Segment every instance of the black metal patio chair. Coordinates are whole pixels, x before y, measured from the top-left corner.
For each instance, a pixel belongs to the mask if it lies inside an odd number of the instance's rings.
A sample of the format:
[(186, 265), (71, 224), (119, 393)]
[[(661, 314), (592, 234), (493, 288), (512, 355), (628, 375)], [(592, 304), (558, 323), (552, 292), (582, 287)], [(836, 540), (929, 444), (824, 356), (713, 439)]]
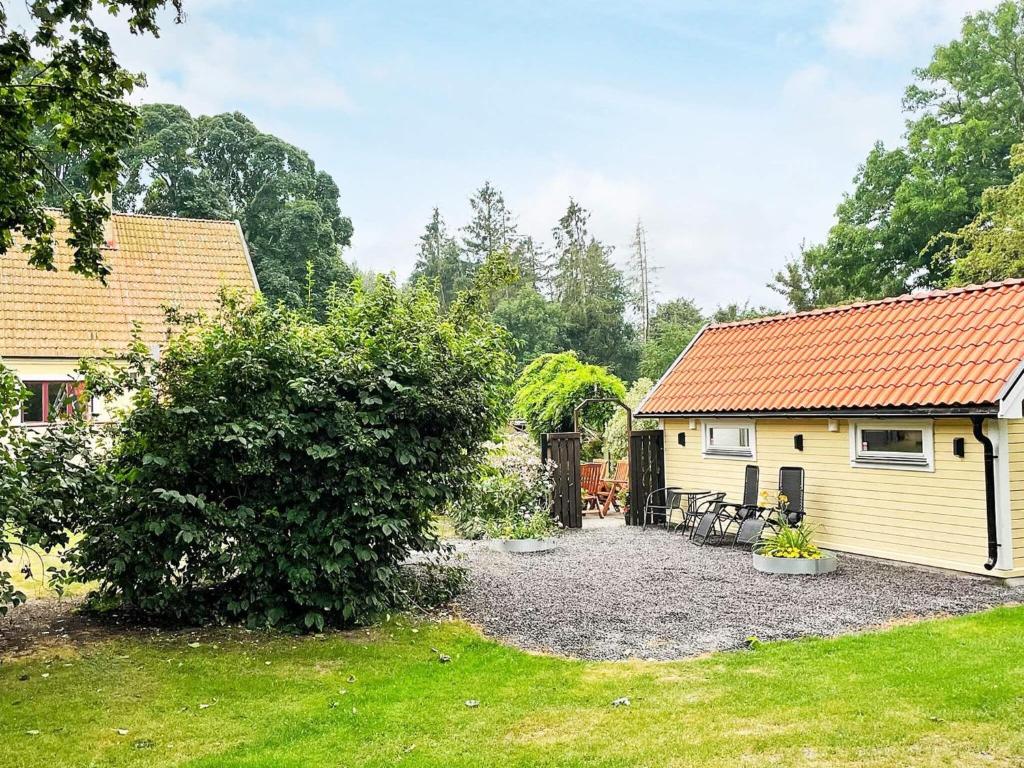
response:
[(759, 469), (757, 465), (746, 465), (744, 475), (743, 497), (741, 502), (722, 501), (722, 513), (727, 517), (725, 521), (726, 533), (734, 526), (738, 529), (749, 519), (761, 517), (766, 511), (764, 507), (758, 504), (759, 496)]
[(792, 527), (798, 526), (802, 521), (805, 515), (804, 499), (805, 479), (804, 469), (800, 467), (782, 467), (779, 471), (779, 494), (787, 496), (787, 507), (785, 512), (779, 515), (780, 521)]
[(728, 523), (731, 517), (724, 509), (724, 499), (727, 494), (723, 492), (713, 494), (702, 500), (694, 514), (696, 522), (691, 531), (690, 536), (691, 541), (700, 546), (710, 543), (724, 543), (728, 534)]
[(684, 490), (685, 502), (681, 521), (675, 526), (674, 530), (682, 529), (684, 535), (689, 529), (692, 535), (692, 529), (706, 510), (706, 502), (710, 500), (720, 500), (726, 494), (708, 490)]
[(643, 510), (642, 527), (646, 528), (648, 524), (665, 524), (666, 530), (670, 524), (673, 510), (684, 514), (683, 500), (685, 495), (681, 488), (670, 486), (651, 491), (646, 498)]

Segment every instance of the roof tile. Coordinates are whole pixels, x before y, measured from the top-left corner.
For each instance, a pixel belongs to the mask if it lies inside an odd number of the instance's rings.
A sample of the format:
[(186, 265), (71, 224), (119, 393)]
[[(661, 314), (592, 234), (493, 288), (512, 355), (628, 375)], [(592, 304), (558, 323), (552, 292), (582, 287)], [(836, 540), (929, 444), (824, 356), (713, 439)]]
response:
[(643, 414), (746, 413), (851, 408), (992, 405), (1024, 357), (1024, 279), (896, 297), (879, 301), (707, 327), (640, 407)]
[(56, 216), (56, 272), (41, 271), (30, 267), (21, 241), (0, 256), (0, 356), (77, 358), (125, 348), (131, 339), (132, 322), (140, 323), (144, 342), (160, 342), (166, 338), (165, 306), (175, 306), (186, 312), (215, 309), (221, 287), (251, 292), (257, 289), (238, 225), (232, 221), (217, 221), (121, 214), (113, 214), (112, 221), (117, 247), (103, 250), (106, 263), (112, 270), (105, 284), (68, 272), (72, 256), (66, 243), (68, 228), (66, 219)]

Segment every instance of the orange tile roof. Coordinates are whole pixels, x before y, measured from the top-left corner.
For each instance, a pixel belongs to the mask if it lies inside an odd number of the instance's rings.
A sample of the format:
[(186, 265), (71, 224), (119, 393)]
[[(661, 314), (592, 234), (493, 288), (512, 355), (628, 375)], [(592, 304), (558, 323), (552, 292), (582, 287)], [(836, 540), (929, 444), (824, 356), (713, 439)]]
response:
[(644, 414), (716, 414), (895, 408), (990, 406), (996, 404), (1004, 387), (1024, 362), (1024, 279), (892, 298), (879, 301), (707, 327), (656, 386), (637, 411)]
[(256, 283), (240, 228), (234, 221), (217, 221), (121, 214), (114, 214), (111, 220), (116, 248), (103, 249), (104, 257), (111, 271), (106, 284), (70, 273), (71, 253), (65, 242), (68, 222), (58, 214), (55, 232), (57, 272), (40, 271), (27, 265), (27, 256), (18, 243), (0, 258), (0, 357), (42, 357), (71, 358), (100, 354), (108, 349), (123, 350), (130, 341), (133, 321), (141, 323), (144, 342), (160, 342), (166, 338), (165, 306), (174, 305), (185, 311), (215, 308), (222, 286), (255, 292)]

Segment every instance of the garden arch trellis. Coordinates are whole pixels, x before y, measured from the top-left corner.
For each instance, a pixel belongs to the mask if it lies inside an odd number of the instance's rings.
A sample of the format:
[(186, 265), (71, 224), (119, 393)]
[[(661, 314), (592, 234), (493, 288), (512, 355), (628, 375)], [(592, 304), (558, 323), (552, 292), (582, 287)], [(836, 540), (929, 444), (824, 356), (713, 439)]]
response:
[(628, 436), (627, 453), (629, 464), (629, 510), (625, 522), (630, 525), (639, 525), (642, 518), (642, 507), (649, 494), (665, 486), (663, 430), (648, 430), (632, 431), (632, 410), (619, 398), (595, 396), (583, 399), (573, 410), (573, 432), (548, 433), (542, 436), (542, 460), (553, 460), (555, 467), (552, 483), (552, 514), (567, 528), (582, 528), (583, 509), (581, 492), (580, 461), (582, 434), (579, 427), (579, 414), (589, 405), (597, 403), (611, 403), (625, 410)]

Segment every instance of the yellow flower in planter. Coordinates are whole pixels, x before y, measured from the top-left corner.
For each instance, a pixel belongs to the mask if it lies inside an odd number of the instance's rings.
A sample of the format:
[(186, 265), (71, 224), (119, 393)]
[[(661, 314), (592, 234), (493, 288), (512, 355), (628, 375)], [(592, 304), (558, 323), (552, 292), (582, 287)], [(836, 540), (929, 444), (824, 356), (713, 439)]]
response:
[[(783, 526), (778, 530), (764, 537), (755, 547), (755, 552), (763, 556), (770, 557), (793, 559), (821, 559), (822, 554), (812, 540), (813, 529), (805, 523), (795, 527)], [(780, 494), (780, 499), (784, 496)]]

